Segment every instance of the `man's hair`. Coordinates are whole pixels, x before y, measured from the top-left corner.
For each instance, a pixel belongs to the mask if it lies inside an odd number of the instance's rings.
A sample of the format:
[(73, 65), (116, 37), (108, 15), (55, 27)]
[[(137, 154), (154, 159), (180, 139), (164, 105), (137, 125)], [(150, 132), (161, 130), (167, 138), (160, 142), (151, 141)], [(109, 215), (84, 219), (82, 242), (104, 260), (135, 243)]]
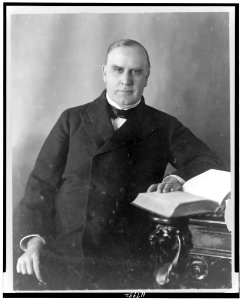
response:
[(108, 56), (111, 51), (116, 48), (124, 46), (134, 47), (138, 47), (142, 49), (145, 53), (146, 54), (147, 62), (150, 71), (150, 67), (151, 67), (148, 53), (144, 46), (138, 42), (134, 40), (128, 39), (122, 39), (117, 41), (116, 41), (111, 44), (108, 48), (106, 56), (106, 64), (107, 62)]

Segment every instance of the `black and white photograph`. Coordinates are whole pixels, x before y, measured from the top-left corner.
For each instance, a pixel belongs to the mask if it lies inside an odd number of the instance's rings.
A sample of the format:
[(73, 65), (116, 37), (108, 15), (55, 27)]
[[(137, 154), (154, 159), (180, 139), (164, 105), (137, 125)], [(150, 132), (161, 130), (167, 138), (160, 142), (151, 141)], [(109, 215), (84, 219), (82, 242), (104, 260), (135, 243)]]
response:
[(235, 241), (234, 232), (237, 212), (234, 194), (235, 182), (235, 151), (234, 147), (235, 101), (235, 5), (143, 5), (51, 4), (19, 5), (6, 5), (6, 141), (7, 175), (6, 206), (6, 271), (4, 275), (4, 291), (8, 293), (44, 293), (49, 292), (82, 293), (121, 292), (126, 297), (145, 297), (147, 293), (203, 293), (207, 292), (234, 293), (239, 291), (238, 254), (234, 252)]

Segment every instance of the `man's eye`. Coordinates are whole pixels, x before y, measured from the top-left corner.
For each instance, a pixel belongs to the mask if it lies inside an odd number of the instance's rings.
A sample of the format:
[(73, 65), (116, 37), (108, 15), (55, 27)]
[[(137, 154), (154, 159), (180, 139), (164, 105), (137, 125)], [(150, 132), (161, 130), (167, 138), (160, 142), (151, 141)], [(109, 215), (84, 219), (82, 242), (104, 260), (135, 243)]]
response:
[(138, 70), (133, 70), (133, 74), (136, 75), (141, 75), (142, 74), (142, 70), (140, 69), (136, 69)]
[(122, 68), (116, 68), (118, 67), (114, 68), (114, 69), (116, 72), (121, 73), (122, 72)]

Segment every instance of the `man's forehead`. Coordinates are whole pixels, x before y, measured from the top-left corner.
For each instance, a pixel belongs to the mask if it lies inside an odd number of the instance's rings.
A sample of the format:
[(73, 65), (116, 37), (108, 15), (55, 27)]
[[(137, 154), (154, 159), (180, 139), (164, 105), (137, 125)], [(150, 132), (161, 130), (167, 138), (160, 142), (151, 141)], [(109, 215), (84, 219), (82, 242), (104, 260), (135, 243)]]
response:
[(142, 48), (135, 46), (121, 46), (113, 49), (109, 52), (108, 56), (107, 63), (114, 64), (116, 64), (124, 62), (129, 62), (132, 64), (137, 64), (137, 68), (147, 63), (147, 60), (146, 55)]

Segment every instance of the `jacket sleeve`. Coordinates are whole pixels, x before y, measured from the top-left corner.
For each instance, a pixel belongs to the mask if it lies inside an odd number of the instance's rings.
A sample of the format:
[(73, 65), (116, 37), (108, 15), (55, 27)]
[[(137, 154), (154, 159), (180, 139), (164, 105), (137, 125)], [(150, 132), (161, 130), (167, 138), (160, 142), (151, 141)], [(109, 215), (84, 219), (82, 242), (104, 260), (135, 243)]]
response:
[(46, 241), (54, 235), (54, 216), (55, 212), (54, 207), (54, 202), (56, 194), (57, 193), (61, 183), (62, 174), (64, 170), (68, 153), (69, 137), (68, 111), (64, 111), (51, 131), (44, 143), (37, 158), (35, 165), (29, 177), (26, 187), (24, 196), (20, 203), (20, 215), (19, 224), (20, 236), (22, 237), (33, 234), (37, 234), (43, 237)]
[(206, 171), (209, 169), (216, 169), (223, 170), (225, 169), (223, 164), (217, 156), (199, 139), (187, 128), (181, 124), (178, 120), (174, 118), (171, 124), (169, 139), (170, 159), (170, 163), (178, 170), (172, 173), (178, 175), (186, 181), (193, 177)]

